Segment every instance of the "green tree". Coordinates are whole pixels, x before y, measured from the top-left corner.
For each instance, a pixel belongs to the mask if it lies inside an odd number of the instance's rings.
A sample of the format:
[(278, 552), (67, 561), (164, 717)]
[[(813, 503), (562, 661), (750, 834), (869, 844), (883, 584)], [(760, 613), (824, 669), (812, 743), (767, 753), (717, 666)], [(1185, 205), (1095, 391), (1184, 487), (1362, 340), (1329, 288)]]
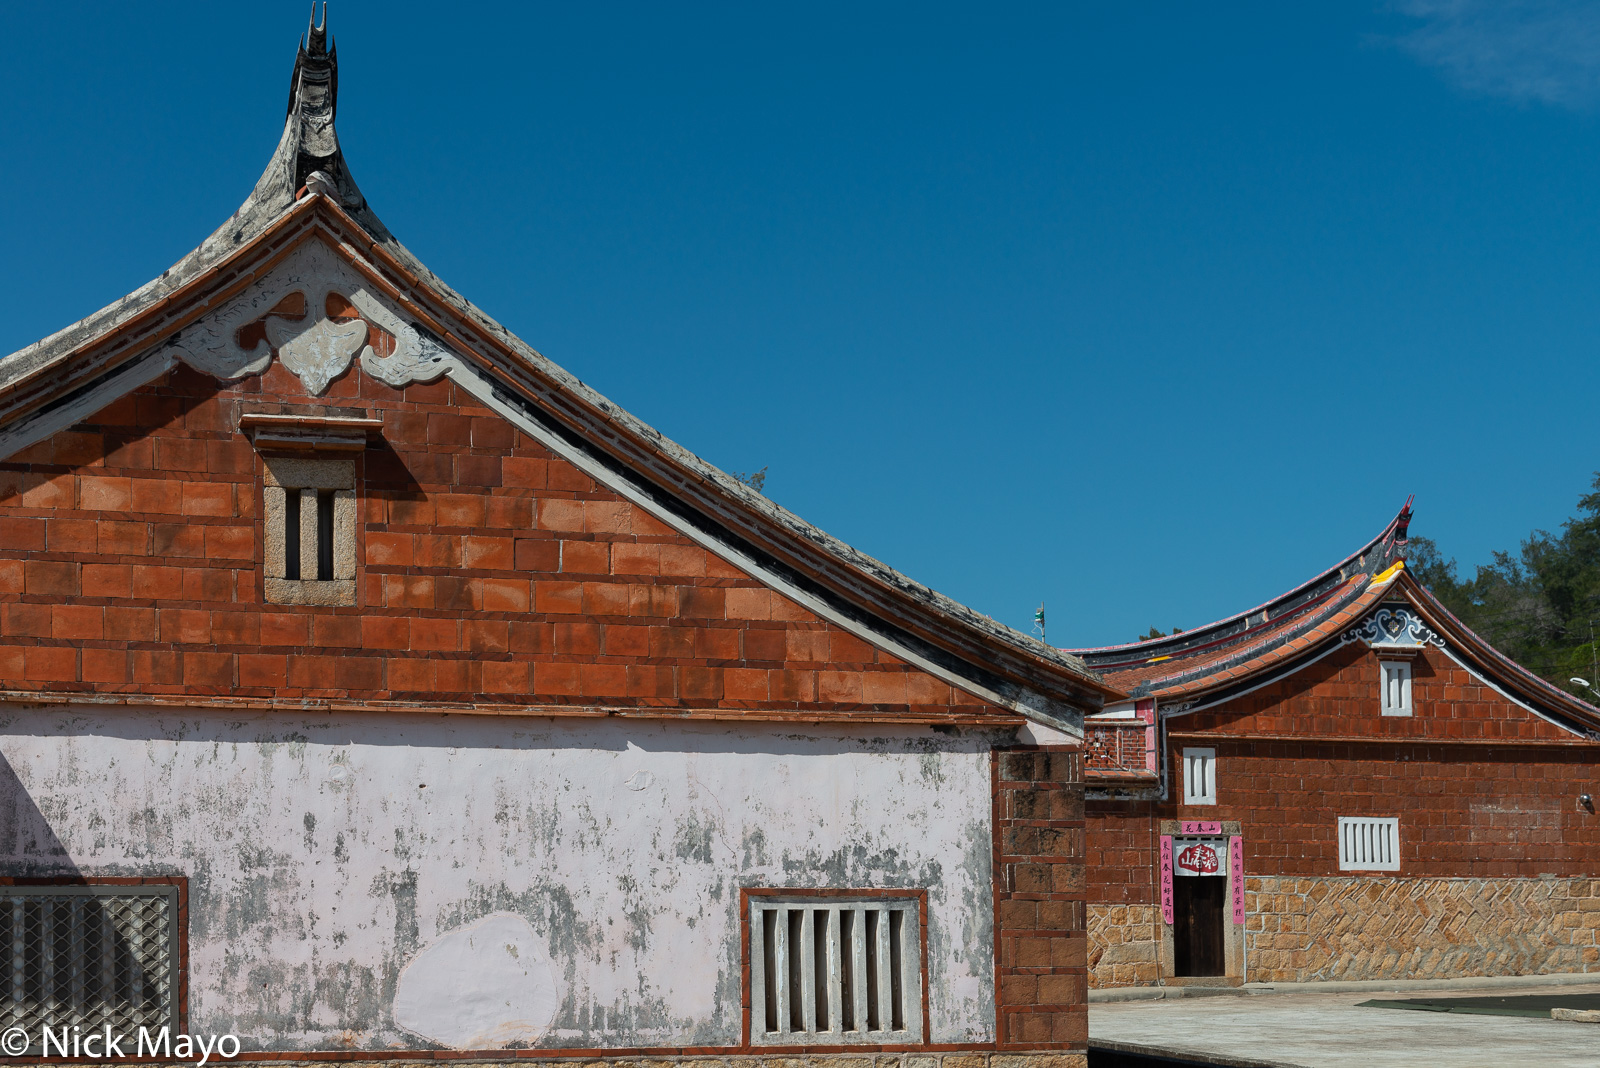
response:
[(1408, 545), (1408, 566), (1414, 577), (1465, 624), (1507, 656), (1560, 687), (1574, 689), (1568, 680), (1575, 675), (1591, 676), (1595, 655), (1592, 626), (1600, 625), (1600, 476), (1597, 472), (1589, 492), (1578, 500), (1578, 514), (1564, 522), (1560, 535), (1536, 529), (1522, 543), (1518, 555), (1496, 551), (1490, 563), (1479, 566), (1471, 580), (1460, 579), (1455, 559), (1446, 560), (1432, 539), (1417, 537)]

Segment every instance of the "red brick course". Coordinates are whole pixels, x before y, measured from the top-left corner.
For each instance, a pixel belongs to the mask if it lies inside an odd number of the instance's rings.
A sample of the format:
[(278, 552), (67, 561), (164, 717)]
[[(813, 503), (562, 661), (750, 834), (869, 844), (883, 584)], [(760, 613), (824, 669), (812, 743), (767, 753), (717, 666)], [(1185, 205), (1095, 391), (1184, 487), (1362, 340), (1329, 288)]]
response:
[[(613, 494), (445, 381), (394, 390), (352, 369), (315, 402), (276, 362), (266, 375), (223, 385), (183, 368), (0, 464), (0, 646), (22, 651), (4, 659), (0, 689), (246, 698), (428, 701), (685, 709), (711, 712), (858, 713), (962, 719), (1000, 712), (828, 624)], [(358, 606), (313, 609), (262, 601), (261, 460), (237, 427), (239, 413), (307, 405), (358, 408), (385, 420), (382, 442), (359, 457)]]
[(998, 750), (994, 755), (994, 802), (996, 935), (997, 1036), (1000, 1047), (1085, 1048), (1087, 1040), (1087, 960), (1085, 918), (1083, 784), (1081, 756), (1077, 750)]

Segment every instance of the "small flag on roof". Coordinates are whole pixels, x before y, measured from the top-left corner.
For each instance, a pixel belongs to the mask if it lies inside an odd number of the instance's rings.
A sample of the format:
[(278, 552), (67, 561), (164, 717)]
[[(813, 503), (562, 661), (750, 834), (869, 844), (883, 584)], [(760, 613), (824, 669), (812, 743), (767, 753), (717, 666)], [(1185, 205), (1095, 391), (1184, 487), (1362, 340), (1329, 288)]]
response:
[(1045, 605), (1041, 603), (1034, 616), (1034, 629), (1038, 632), (1041, 641), (1045, 641), (1046, 627)]

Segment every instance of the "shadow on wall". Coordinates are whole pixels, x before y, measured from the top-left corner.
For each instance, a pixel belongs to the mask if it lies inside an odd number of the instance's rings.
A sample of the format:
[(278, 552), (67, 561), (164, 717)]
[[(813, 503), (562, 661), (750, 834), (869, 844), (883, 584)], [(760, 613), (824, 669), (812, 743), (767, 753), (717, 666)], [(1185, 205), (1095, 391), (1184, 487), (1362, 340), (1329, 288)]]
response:
[(46, 876), (62, 878), (82, 878), (82, 874), (4, 755), (0, 752), (0, 876), (15, 877)]
[[(762, 754), (774, 756), (821, 756), (867, 752), (987, 753), (993, 746), (1016, 744), (1015, 729), (942, 731), (924, 726), (819, 727), (772, 724), (743, 725), (578, 716), (552, 717), (424, 713), (391, 713), (379, 718), (332, 719), (291, 712), (274, 712), (242, 717), (236, 712), (179, 716), (166, 709), (109, 708), (78, 718), (51, 734), (141, 741), (156, 740), (223, 745), (343, 745), (437, 749), (640, 751), (691, 754)], [(9, 764), (4, 765), (5, 791), (15, 791), (34, 816), (31, 823), (60, 848)], [(0, 732), (14, 732), (12, 740), (38, 733), (38, 719), (26, 713), (0, 714)], [(9, 825), (0, 849), (11, 840)]]

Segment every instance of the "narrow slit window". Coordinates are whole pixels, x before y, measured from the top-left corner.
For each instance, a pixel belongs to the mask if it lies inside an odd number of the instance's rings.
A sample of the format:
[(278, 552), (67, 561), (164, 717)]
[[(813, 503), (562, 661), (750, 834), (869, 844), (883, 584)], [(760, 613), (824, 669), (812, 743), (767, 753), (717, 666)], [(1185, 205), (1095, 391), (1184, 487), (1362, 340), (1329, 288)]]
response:
[(301, 494), (293, 489), (286, 491), (284, 499), (284, 578), (298, 581), (301, 577), (301, 547), (299, 533), (301, 526)]
[(264, 600), (275, 603), (329, 606), (355, 605), (357, 531), (354, 465), (351, 460), (272, 455), (265, 457), (263, 574)]
[(332, 581), (334, 577), (334, 531), (335, 499), (332, 491), (319, 491), (317, 495), (317, 580), (322, 581)]
[(923, 1043), (922, 1000), (925, 978), (921, 962), (921, 897), (804, 895), (798, 894), (752, 895), (749, 916), (752, 952), (750, 1003), (755, 1008), (751, 1040), (762, 1045)]

